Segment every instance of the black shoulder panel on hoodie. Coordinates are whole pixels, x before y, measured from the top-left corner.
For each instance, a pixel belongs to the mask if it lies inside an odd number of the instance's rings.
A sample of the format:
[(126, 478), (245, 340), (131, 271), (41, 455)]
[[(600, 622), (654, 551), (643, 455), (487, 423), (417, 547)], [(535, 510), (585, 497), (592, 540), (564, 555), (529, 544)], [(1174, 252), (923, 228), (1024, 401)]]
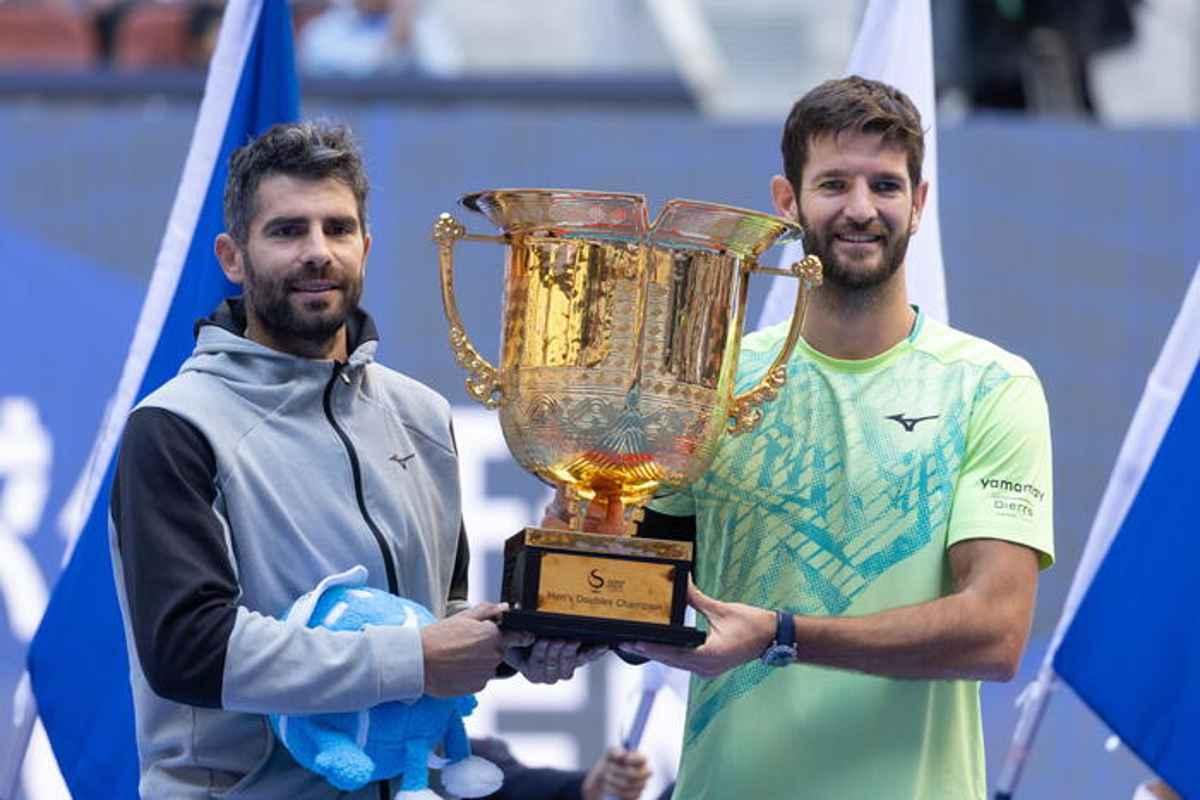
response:
[[(460, 520), (460, 528), (456, 551), (456, 554), (448, 596), (448, 601), (467, 601), (468, 591), (469, 554), (467, 535), (465, 529), (465, 522)], [(457, 444), (452, 421), (450, 427), (450, 436), (453, 449), (457, 457), (458, 453)]]
[(174, 413), (155, 408), (139, 408), (131, 414), (124, 430), (110, 502), (134, 638), (140, 665), (153, 691), (166, 699), (197, 706), (221, 708), (223, 674), (228, 641), (234, 627), (239, 592), (236, 574), (228, 552), (224, 525), (214, 510), (216, 463), (211, 446), (197, 428)]

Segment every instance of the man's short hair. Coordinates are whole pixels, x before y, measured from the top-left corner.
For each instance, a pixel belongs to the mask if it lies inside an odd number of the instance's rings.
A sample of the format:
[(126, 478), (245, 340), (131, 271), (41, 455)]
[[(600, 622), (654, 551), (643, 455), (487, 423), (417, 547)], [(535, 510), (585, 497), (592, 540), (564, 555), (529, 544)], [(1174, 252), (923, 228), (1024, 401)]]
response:
[(886, 145), (899, 148), (905, 152), (910, 180), (914, 190), (920, 184), (924, 150), (923, 130), (919, 111), (908, 96), (900, 90), (885, 83), (856, 76), (850, 76), (824, 82), (810, 91), (795, 103), (784, 126), (781, 145), (785, 175), (795, 191), (799, 193), (810, 142), (815, 138), (827, 135), (836, 136), (844, 132), (881, 134)]
[(248, 240), (250, 223), (256, 212), (255, 204), (257, 188), (265, 177), (280, 175), (309, 180), (337, 179), (350, 188), (356, 199), (360, 226), (366, 231), (366, 203), (369, 186), (358, 147), (348, 127), (321, 122), (279, 123), (254, 140), (234, 151), (231, 156), (223, 200), (226, 232), (242, 245)]

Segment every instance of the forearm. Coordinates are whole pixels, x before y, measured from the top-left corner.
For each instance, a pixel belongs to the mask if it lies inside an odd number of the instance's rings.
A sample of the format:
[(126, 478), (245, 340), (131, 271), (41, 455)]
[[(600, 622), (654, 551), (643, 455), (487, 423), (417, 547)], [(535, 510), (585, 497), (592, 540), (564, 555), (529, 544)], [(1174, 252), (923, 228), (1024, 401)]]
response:
[(370, 626), (358, 631), (335, 631), (292, 624), (240, 608), (230, 640), (222, 684), (221, 707), (244, 712), (304, 714), (361, 710), (383, 702), (416, 699), (424, 688), (423, 654), (419, 629), (402, 626)]
[(858, 617), (824, 617), (796, 615), (798, 661), (902, 679), (945, 679), (1010, 680), (1016, 670), (1028, 635), (1028, 623), (1016, 619), (1020, 614), (1002, 613), (981, 593), (969, 589), (926, 603), (898, 608)]

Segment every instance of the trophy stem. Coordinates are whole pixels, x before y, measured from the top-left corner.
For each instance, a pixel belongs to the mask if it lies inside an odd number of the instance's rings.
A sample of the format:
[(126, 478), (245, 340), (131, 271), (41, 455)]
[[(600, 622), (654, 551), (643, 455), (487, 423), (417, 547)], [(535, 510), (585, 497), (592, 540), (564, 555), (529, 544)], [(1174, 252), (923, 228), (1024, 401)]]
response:
[[(569, 530), (579, 533), (597, 533), (630, 537), (635, 535), (644, 516), (644, 500), (629, 502), (617, 493), (594, 493), (590, 498), (573, 486), (567, 486), (565, 492), (567, 497), (566, 508)], [(601, 500), (608, 514), (603, 521), (588, 523), (588, 509), (597, 498)], [(620, 508), (619, 512), (613, 508)]]

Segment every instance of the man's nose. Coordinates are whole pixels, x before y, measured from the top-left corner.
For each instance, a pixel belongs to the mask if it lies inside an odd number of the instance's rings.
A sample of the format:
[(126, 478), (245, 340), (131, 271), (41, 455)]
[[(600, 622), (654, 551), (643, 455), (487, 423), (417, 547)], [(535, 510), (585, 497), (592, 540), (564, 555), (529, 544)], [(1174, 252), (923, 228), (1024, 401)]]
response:
[(850, 188), (844, 212), (845, 216), (853, 222), (863, 224), (871, 222), (876, 217), (876, 211), (870, 189), (866, 181), (861, 179), (854, 181)]
[(320, 226), (314, 226), (304, 241), (303, 260), (306, 265), (322, 267), (330, 263), (332, 259), (329, 240)]

